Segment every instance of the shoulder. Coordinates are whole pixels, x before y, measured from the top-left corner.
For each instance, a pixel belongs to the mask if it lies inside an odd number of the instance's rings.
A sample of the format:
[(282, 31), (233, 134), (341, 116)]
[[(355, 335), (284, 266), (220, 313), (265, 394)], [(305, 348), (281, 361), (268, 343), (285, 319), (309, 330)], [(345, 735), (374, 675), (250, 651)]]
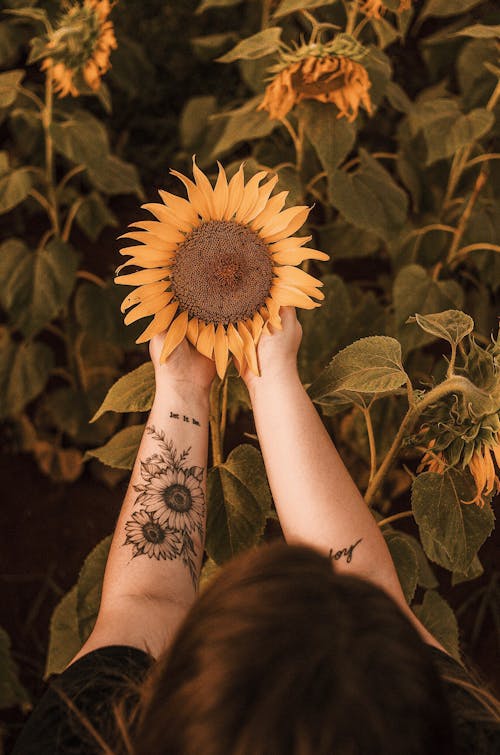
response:
[(123, 698), (132, 706), (137, 699), (140, 685), (155, 660), (147, 653), (134, 647), (122, 645), (114, 645), (97, 649), (86, 654), (70, 665), (61, 674), (54, 674), (49, 677), (45, 691), (24, 727), (13, 751), (13, 755), (50, 754), (84, 751), (79, 749), (79, 744), (88, 741), (89, 731), (94, 730), (100, 735), (108, 735), (112, 728), (113, 714), (113, 703)]

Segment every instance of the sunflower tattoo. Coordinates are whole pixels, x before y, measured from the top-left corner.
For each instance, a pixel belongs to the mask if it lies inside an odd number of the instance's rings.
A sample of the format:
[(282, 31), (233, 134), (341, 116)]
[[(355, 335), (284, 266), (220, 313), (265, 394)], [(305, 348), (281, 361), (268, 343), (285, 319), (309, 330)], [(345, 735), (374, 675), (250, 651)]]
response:
[(143, 555), (160, 560), (180, 558), (188, 569), (196, 590), (198, 576), (196, 564), (197, 555), (193, 535), (197, 533), (203, 543), (204, 535), (203, 523), (206, 507), (204, 494), (201, 485), (203, 478), (203, 468), (198, 466), (185, 466), (190, 451), (190, 447), (177, 455), (172, 441), (166, 440), (164, 432), (156, 430), (154, 426), (147, 426), (146, 431), (159, 443), (162, 453), (155, 453), (141, 462), (141, 474), (144, 484), (134, 485), (134, 489), (138, 494), (134, 505), (139, 508), (131, 514), (131, 518), (125, 525), (126, 538), (123, 545), (131, 545), (133, 549), (133, 558)]

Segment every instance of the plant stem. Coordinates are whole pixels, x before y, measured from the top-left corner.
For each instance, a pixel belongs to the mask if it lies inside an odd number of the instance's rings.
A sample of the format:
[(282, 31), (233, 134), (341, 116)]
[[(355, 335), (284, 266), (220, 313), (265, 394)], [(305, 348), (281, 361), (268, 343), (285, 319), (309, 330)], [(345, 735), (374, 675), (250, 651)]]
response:
[(486, 182), (486, 171), (483, 165), (478, 175), (472, 192), (468, 202), (458, 222), (447, 257), (447, 263), (450, 264), (454, 258), (464, 233), (471, 214), (480, 192)]
[(73, 223), (80, 208), (82, 204), (85, 200), (85, 197), (79, 197), (73, 204), (70, 209), (67, 216), (62, 233), (62, 239), (66, 242), (68, 242), (70, 236)]
[(353, 34), (354, 29), (358, 13), (358, 0), (353, 0), (352, 4), (347, 6), (344, 2), (346, 13), (346, 24), (345, 33), (351, 35)]
[(228, 390), (228, 384), (227, 371), (223, 381), (222, 388), (222, 397), (221, 416), (220, 425), (221, 447), (223, 450), (227, 418), (227, 412)]
[(92, 272), (81, 269), (76, 272), (76, 277), (87, 280), (94, 283), (98, 286), (102, 288), (106, 288), (106, 282), (100, 277)]
[(272, 0), (263, 0), (262, 4), (261, 25), (261, 30), (265, 29), (269, 26), (270, 14), (271, 10)]
[(45, 105), (42, 116), (45, 138), (45, 166), (47, 187), (49, 198), (49, 202), (52, 208), (52, 222), (55, 236), (60, 236), (60, 227), (59, 223), (57, 199), (54, 183), (55, 179), (53, 142), (50, 129), (52, 123), (53, 107), (53, 98), (52, 75), (50, 69), (46, 73), (45, 92)]
[(220, 422), (221, 416), (220, 395), (222, 382), (216, 374), (210, 390), (210, 405), (209, 420), (211, 435), (212, 446), (213, 466), (219, 465), (223, 463), (223, 453)]
[(413, 510), (405, 510), (407, 511), (400, 512), (392, 515), (378, 522), (378, 526), (381, 527), (387, 524), (400, 519), (408, 517), (413, 516)]
[(410, 407), (402, 421), (398, 431), (388, 452), (367, 488), (365, 495), (365, 503), (370, 506), (376, 493), (380, 488), (400, 449), (402, 441), (406, 434), (410, 433), (423, 410), (441, 398), (453, 392), (475, 391), (480, 393), (484, 393), (466, 378), (457, 374), (447, 379), (425, 394), (417, 403)]
[(370, 453), (370, 469), (369, 482), (371, 482), (375, 474), (377, 461), (376, 454), (376, 447), (375, 440), (370, 412), (368, 407), (359, 407), (363, 414), (366, 426)]
[(75, 176), (82, 172), (86, 169), (84, 165), (78, 165), (70, 169), (62, 179), (58, 185), (56, 191), (58, 195), (69, 181)]

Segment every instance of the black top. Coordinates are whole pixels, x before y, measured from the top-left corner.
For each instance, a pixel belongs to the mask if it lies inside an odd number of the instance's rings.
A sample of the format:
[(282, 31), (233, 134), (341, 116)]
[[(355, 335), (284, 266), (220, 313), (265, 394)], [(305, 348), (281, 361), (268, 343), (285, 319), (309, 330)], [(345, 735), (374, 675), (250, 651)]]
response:
[[(34, 709), (15, 745), (12, 755), (89, 755), (102, 752), (95, 739), (83, 726), (74, 713), (69, 711), (67, 703), (57, 691), (61, 690), (90, 721), (102, 738), (109, 744), (116, 740), (113, 727), (112, 702), (120, 698), (131, 681), (140, 682), (155, 659), (143, 651), (129, 646), (113, 645), (94, 650), (79, 659), (60, 674), (53, 674), (48, 681), (48, 688)], [(469, 694), (456, 685), (445, 682), (445, 686), (455, 724), (459, 746), (457, 754), (496, 755), (500, 752), (500, 728), (494, 725), (471, 720), (465, 712), (473, 702)], [(458, 675), (464, 676), (463, 668), (452, 658), (433, 646), (427, 645), (441, 674)], [(127, 698), (127, 705), (132, 705), (135, 699), (133, 695)], [(479, 719), (482, 707), (478, 704)]]

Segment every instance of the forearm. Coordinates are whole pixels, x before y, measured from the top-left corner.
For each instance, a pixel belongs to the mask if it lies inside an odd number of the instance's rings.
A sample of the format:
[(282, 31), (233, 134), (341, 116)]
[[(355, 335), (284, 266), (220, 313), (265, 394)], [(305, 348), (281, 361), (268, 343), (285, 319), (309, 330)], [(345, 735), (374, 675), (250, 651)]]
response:
[(336, 569), (369, 579), (391, 589), (399, 590), (399, 584), (391, 557), (380, 530), (340, 457), (316, 410), (301, 383), (297, 371), (291, 369), (270, 381), (256, 379), (250, 389), (254, 418), (269, 482), (283, 531), (287, 542), (308, 544), (331, 556)]

